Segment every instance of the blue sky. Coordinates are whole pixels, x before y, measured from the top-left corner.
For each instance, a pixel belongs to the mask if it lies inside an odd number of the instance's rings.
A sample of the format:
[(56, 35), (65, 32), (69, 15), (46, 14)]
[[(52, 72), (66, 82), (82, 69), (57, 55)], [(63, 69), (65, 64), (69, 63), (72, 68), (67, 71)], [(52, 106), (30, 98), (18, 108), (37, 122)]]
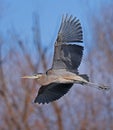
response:
[[(91, 22), (91, 18), (94, 16), (98, 16), (98, 14), (100, 19), (103, 14), (98, 13), (101, 8), (102, 7), (107, 5), (113, 3), (112, 0), (0, 0), (0, 37), (4, 36), (5, 42), (5, 46), (3, 46), (2, 53), (7, 52), (8, 52), (9, 48), (13, 45), (14, 49), (16, 45), (13, 40), (14, 39), (10, 39), (10, 32), (12, 32), (12, 30), (16, 31), (22, 39), (24, 39), (26, 45), (28, 50), (32, 55), (35, 50), (33, 47), (33, 35), (32, 31), (33, 25), (33, 15), (34, 13), (38, 14), (39, 18), (40, 27), (41, 35), (41, 39), (43, 47), (48, 47), (49, 45), (49, 50), (48, 54), (49, 56), (53, 55), (54, 48), (54, 44), (59, 28), (61, 21), (62, 15), (67, 13), (77, 17), (78, 18), (79, 18), (83, 28), (83, 34), (84, 44), (82, 45), (86, 45), (85, 49), (84, 54), (87, 54), (88, 50), (86, 47), (92, 47), (90, 40), (92, 36)], [(85, 63), (83, 59), (83, 64)]]
[(33, 20), (32, 20), (34, 12), (38, 14), (40, 19), (40, 26), (42, 43), (47, 45), (54, 41), (56, 37), (59, 27), (61, 20), (62, 14), (67, 14), (65, 13), (71, 14), (78, 17), (80, 20), (83, 27), (83, 31), (86, 33), (83, 35), (88, 35), (88, 29), (89, 31), (88, 23), (89, 25), (88, 21), (89, 21), (91, 16), (96, 15), (101, 6), (108, 4), (112, 2), (112, 0), (45, 0), (18, 0), (0, 0), (0, 11), (2, 15), (0, 23), (0, 32), (3, 32), (1, 33), (6, 34), (7, 30), (11, 30), (11, 28), (13, 28), (23, 37), (32, 38), (32, 30)]

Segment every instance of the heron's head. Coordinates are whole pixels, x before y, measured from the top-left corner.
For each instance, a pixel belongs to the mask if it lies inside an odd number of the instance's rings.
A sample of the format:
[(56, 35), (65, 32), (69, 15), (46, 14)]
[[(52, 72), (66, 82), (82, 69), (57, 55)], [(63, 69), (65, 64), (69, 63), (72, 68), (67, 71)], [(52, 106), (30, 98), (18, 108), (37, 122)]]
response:
[(39, 74), (35, 74), (31, 76), (24, 76), (20, 78), (32, 79), (40, 79), (40, 76), (41, 78), (43, 74), (41, 73), (37, 73)]

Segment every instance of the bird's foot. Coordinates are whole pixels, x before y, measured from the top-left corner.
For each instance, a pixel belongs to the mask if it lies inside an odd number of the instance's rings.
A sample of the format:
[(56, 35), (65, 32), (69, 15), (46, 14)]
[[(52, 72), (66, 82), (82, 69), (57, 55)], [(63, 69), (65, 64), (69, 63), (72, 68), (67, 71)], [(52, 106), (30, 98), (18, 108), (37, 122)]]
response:
[(109, 86), (101, 85), (100, 84), (99, 89), (104, 90), (109, 90), (111, 88)]

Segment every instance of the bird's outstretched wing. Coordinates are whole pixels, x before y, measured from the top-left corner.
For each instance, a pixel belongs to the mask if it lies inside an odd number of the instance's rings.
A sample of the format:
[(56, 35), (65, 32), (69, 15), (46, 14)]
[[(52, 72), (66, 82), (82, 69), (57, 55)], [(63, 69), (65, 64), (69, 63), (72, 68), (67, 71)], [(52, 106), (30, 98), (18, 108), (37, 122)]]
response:
[(55, 53), (53, 61), (52, 69), (65, 69), (72, 72), (77, 73), (78, 73), (78, 68), (81, 62), (82, 57), (83, 53), (83, 47), (78, 45), (65, 44), (61, 44), (63, 45), (57, 46), (55, 48), (55, 52), (53, 53)]
[(82, 32), (82, 28), (80, 23), (78, 19), (76, 17), (72, 18), (74, 17), (72, 15), (68, 17), (68, 15), (67, 15), (64, 17), (63, 15), (61, 25), (59, 30), (58, 35), (56, 42), (58, 42), (56, 44), (64, 43), (67, 42), (65, 43), (72, 42), (82, 42), (83, 38)]
[(74, 45), (68, 44), (65, 43), (76, 42), (82, 42), (82, 28), (80, 23), (78, 19), (74, 18), (71, 15), (70, 17), (66, 16), (65, 19), (63, 16), (62, 20), (59, 32), (58, 31), (58, 36), (55, 44), (54, 53), (52, 69), (66, 69), (73, 72), (78, 72), (77, 69), (79, 66), (82, 58), (83, 52), (83, 47), (78, 45), (72, 44)]
[(67, 93), (72, 86), (74, 84), (70, 83), (69, 84), (61, 83), (51, 83), (51, 84), (44, 86), (40, 87), (38, 94), (35, 99), (34, 102), (36, 103), (40, 103), (38, 104), (42, 103), (42, 104), (51, 102), (57, 100), (63, 96), (63, 95)]

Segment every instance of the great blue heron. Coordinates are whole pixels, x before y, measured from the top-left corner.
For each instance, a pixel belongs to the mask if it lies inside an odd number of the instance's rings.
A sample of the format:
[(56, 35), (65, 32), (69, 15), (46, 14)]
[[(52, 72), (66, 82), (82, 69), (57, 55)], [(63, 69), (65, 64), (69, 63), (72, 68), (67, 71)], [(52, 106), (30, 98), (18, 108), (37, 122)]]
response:
[(83, 38), (82, 29), (81, 25), (79, 21), (76, 17), (66, 15), (66, 16), (62, 18), (61, 26), (60, 27), (57, 38), (55, 42), (54, 50), (54, 54), (52, 68), (50, 69), (45, 73), (38, 74), (31, 76), (25, 76), (21, 78), (26, 78), (37, 79), (38, 84), (42, 85), (41, 86), (37, 95), (34, 101), (36, 103), (48, 103), (54, 101), (58, 99), (68, 92), (71, 87), (72, 87), (74, 83), (78, 84), (87, 85), (92, 85), (98, 88), (106, 89), (109, 87), (102, 85), (100, 85), (89, 82), (89, 79), (87, 75), (85, 74), (79, 74), (78, 72), (78, 68), (81, 62), (82, 57), (83, 53), (83, 46), (78, 45), (74, 44), (70, 44), (70, 43), (75, 42), (81, 42), (82, 44)]

